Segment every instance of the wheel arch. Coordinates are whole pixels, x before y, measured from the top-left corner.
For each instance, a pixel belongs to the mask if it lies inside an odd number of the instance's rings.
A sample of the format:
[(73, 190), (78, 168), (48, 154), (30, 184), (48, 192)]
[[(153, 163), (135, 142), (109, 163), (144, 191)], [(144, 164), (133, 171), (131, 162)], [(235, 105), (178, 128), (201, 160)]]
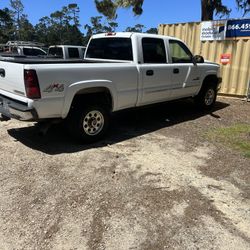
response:
[(219, 84), (219, 79), (217, 75), (215, 74), (210, 74), (206, 76), (205, 77), (202, 82), (201, 86), (197, 94), (197, 95), (201, 92), (203, 88), (210, 84), (214, 84), (216, 87), (217, 88)]
[(212, 109), (216, 101), (218, 87), (219, 81), (219, 77), (218, 79), (217, 75), (209, 75), (207, 76), (206, 76), (198, 93), (195, 97), (194, 95), (194, 100), (198, 108), (206, 111)]
[(218, 76), (215, 74), (210, 74), (206, 76), (203, 81), (203, 84), (209, 83), (214, 84), (218, 84), (219, 80)]
[(116, 102), (115, 95), (116, 91), (113, 84), (110, 84), (113, 82), (98, 82), (98, 84), (95, 80), (95, 86), (93, 86), (93, 82), (84, 83), (80, 84), (74, 84), (70, 86), (69, 87), (65, 95), (64, 105), (63, 107), (62, 114), (62, 118), (66, 118), (70, 111), (70, 110), (74, 104), (81, 102), (91, 102), (93, 103), (101, 100), (102, 101), (106, 102), (108, 106), (110, 111), (113, 111), (116, 107)]

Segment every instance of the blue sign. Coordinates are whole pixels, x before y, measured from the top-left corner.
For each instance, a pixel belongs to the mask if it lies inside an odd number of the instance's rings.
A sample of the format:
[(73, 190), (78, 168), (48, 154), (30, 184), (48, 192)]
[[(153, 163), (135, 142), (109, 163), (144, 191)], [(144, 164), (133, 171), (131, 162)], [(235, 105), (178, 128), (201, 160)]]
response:
[(227, 21), (226, 38), (246, 37), (250, 37), (250, 19), (242, 19), (240, 20), (229, 20)]

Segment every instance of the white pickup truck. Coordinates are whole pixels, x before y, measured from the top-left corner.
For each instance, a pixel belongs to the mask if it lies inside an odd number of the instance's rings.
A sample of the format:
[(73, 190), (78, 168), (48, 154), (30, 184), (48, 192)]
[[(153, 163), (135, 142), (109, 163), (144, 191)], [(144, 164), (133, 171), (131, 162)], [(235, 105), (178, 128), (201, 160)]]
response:
[(48, 56), (54, 56), (59, 58), (68, 59), (83, 59), (86, 48), (87, 47), (82, 46), (68, 45), (52, 45), (54, 46), (50, 46), (48, 50)]
[(177, 38), (157, 35), (134, 33), (109, 33), (94, 35), (89, 42), (85, 54), (85, 59), (80, 61), (74, 61), (47, 59), (0, 58), (0, 112), (2, 116), (27, 121), (42, 121), (48, 119), (66, 119), (71, 133), (78, 138), (86, 142), (92, 142), (101, 138), (107, 130), (111, 113), (119, 110), (183, 98), (193, 97), (200, 107), (208, 109), (214, 105), (221, 80), (219, 65), (211, 62), (205, 62), (201, 56), (194, 56), (183, 42)]

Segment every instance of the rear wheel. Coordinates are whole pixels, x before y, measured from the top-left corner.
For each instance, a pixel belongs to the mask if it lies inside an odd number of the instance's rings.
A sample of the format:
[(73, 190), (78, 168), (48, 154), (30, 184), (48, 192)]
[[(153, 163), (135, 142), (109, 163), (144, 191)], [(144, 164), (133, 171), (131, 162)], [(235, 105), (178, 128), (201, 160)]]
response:
[(195, 102), (199, 108), (203, 109), (208, 110), (212, 109), (215, 103), (217, 97), (217, 93), (216, 84), (206, 84), (208, 85), (204, 85), (197, 96), (194, 98)]
[(69, 116), (68, 123), (69, 130), (72, 135), (77, 139), (83, 142), (88, 143), (94, 142), (100, 140), (104, 136), (107, 131), (109, 123), (110, 117), (108, 110), (100, 105), (93, 105), (85, 106), (82, 103), (83, 107), (79, 106), (73, 110)]

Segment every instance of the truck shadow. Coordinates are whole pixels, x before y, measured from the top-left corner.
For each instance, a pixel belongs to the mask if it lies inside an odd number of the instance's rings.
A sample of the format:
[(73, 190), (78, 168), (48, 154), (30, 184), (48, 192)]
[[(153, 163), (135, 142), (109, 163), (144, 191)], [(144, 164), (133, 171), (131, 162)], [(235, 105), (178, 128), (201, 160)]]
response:
[(65, 127), (59, 124), (53, 125), (45, 135), (39, 135), (39, 130), (37, 126), (32, 126), (21, 128), (8, 130), (9, 135), (11, 136), (28, 147), (42, 152), (48, 154), (53, 155), (65, 153), (73, 153), (93, 148), (103, 147), (108, 145), (112, 145), (136, 137), (178, 124), (188, 121), (194, 120), (207, 115), (211, 115), (216, 119), (221, 118), (213, 112), (226, 108), (229, 104), (221, 102), (217, 102), (212, 112), (208, 113), (198, 111), (195, 107), (192, 101), (188, 100), (179, 101), (171, 102), (138, 109), (122, 111), (113, 115), (112, 123), (108, 134), (105, 139), (97, 143), (85, 145), (76, 142), (68, 133)]

